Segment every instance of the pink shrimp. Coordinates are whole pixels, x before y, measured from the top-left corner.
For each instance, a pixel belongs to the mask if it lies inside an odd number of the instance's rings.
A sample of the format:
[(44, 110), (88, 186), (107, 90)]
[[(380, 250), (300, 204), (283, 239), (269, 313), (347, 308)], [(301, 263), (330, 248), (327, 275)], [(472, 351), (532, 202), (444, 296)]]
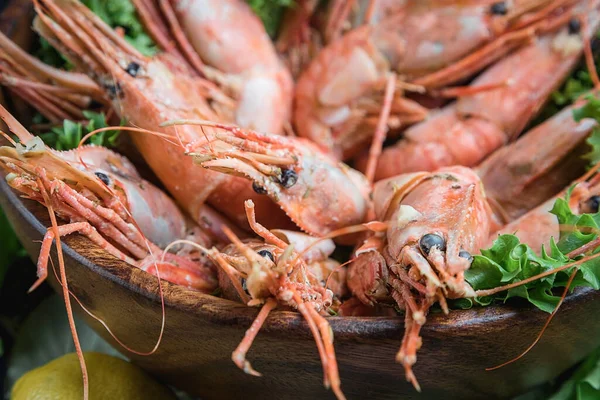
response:
[[(572, 0), (516, 1), (513, 6), (500, 2), (505, 6), (500, 10), (489, 2), (446, 2), (442, 4), (428, 1), (409, 2), (399, 11), (375, 25), (365, 25), (351, 31), (322, 50), (298, 80), (295, 97), (294, 124), (299, 135), (311, 139), (324, 149), (343, 159), (353, 157), (372, 136), (379, 112), (382, 108), (384, 85), (390, 74), (396, 73), (411, 84), (399, 83), (391, 104), (392, 112), (387, 124), (392, 131), (424, 119), (427, 115), (427, 110), (415, 102), (404, 97), (404, 89), (420, 91), (432, 87), (443, 86), (470, 76), (514, 49), (530, 41), (533, 35), (553, 29), (558, 25), (565, 25), (569, 19), (570, 8), (563, 9)], [(424, 81), (431, 72), (441, 74), (431, 82)], [(501, 77), (495, 77), (494, 83), (501, 81)]]
[(293, 85), (290, 73), (279, 59), (272, 43), (266, 32), (262, 23), (245, 2), (240, 0), (133, 0), (136, 7), (148, 30), (163, 49), (170, 50), (175, 42), (178, 48), (174, 50), (183, 56), (199, 73), (217, 84), (237, 101), (229, 120), (241, 126), (266, 132), (281, 134), (290, 120)]
[(375, 236), (365, 243), (357, 253), (357, 257), (349, 267), (349, 287), (355, 296), (365, 304), (372, 305), (381, 302), (393, 302), (405, 311), (405, 332), (401, 347), (396, 359), (404, 365), (407, 379), (420, 389), (412, 370), (412, 366), (416, 361), (416, 352), (421, 346), (419, 331), (425, 322), (429, 307), (438, 300), (444, 312), (448, 312), (446, 299), (473, 296), (475, 291), (464, 281), (464, 272), (469, 268), (472, 254), (480, 249), (487, 238), (491, 221), (491, 210), (484, 193), (482, 183), (473, 171), (464, 167), (446, 167), (430, 173), (408, 173), (376, 183), (373, 194), (377, 219), (387, 223), (387, 229), (382, 236)]
[[(134, 266), (152, 273), (159, 272), (166, 280), (205, 292), (211, 292), (216, 288), (217, 282), (215, 271), (211, 263), (199, 257), (187, 257), (163, 252), (160, 247), (174, 240), (190, 236), (204, 245), (217, 243), (199, 229), (188, 223), (173, 201), (157, 188), (140, 178), (132, 165), (124, 158), (106, 149), (92, 146), (86, 146), (76, 151), (60, 152), (50, 149), (37, 137), (33, 136), (9, 114), (7, 110), (0, 106), (0, 116), (22, 143), (11, 147), (0, 147), (0, 164), (7, 173), (6, 181), (15, 189), (28, 198), (53, 208), (60, 218), (70, 222), (57, 228), (61, 236), (79, 232), (112, 255)], [(43, 241), (38, 264), (38, 280), (31, 289), (36, 287), (46, 278), (49, 252), (56, 233), (50, 228)], [(42, 196), (45, 191), (49, 198)], [(162, 255), (166, 261), (160, 262)]]
[[(160, 128), (160, 124), (166, 120), (186, 118), (220, 120), (217, 110), (224, 98), (202, 79), (190, 76), (175, 65), (176, 60), (166, 55), (150, 59), (140, 54), (81, 4), (72, 0), (41, 0), (35, 2), (38, 16), (34, 22), (34, 27), (77, 66), (93, 77), (111, 99), (114, 110), (136, 128), (125, 128), (137, 132), (133, 137), (134, 143), (146, 161), (169, 192), (192, 218), (199, 223), (204, 205), (208, 204), (238, 225), (247, 224), (242, 199), (253, 199), (257, 205), (257, 213), (269, 226), (288, 227), (292, 226), (285, 214), (272, 209), (272, 204), (266, 197), (257, 195), (248, 182), (240, 178), (219, 174), (205, 169), (194, 167), (192, 158), (185, 155), (181, 143), (201, 143), (213, 135), (210, 129), (202, 129), (195, 127), (176, 127)], [(155, 132), (159, 130), (161, 134), (149, 134), (148, 130)]]
[(238, 298), (249, 306), (264, 304), (252, 325), (246, 333), (242, 341), (232, 354), (232, 359), (236, 365), (246, 373), (256, 376), (261, 374), (253, 369), (246, 355), (261, 327), (271, 311), (278, 306), (297, 310), (305, 319), (314, 337), (321, 359), (325, 376), (324, 381), (326, 387), (331, 387), (338, 399), (344, 399), (333, 344), (333, 338), (330, 326), (324, 316), (335, 301), (332, 291), (322, 286), (321, 280), (293, 248), (287, 243), (258, 223), (254, 214), (254, 204), (250, 201), (246, 201), (246, 209), (250, 225), (256, 234), (263, 239), (264, 243), (253, 241), (245, 244), (226, 228), (226, 233), (235, 247), (231, 246), (224, 252), (214, 249), (202, 249), (222, 270), (222, 280), (229, 280), (236, 293), (229, 293), (230, 297)]
[[(344, 164), (334, 160), (309, 141), (301, 138), (272, 136), (231, 126), (204, 121), (184, 120), (168, 121), (165, 125), (189, 125), (193, 124), (220, 130), (213, 141), (189, 145), (185, 151), (196, 159), (196, 163), (208, 169), (228, 174), (243, 176), (251, 181), (255, 192), (266, 195), (279, 205), (299, 228), (311, 234), (323, 236), (335, 230), (364, 222), (368, 211), (370, 186), (363, 175)], [(326, 212), (335, 209), (335, 213)]]
[[(408, 129), (398, 143), (385, 149), (379, 159), (375, 176), (376, 180), (411, 171), (429, 171), (447, 165), (475, 166), (492, 152), (518, 136), (531, 118), (537, 113), (548, 97), (572, 70), (583, 52), (583, 45), (579, 33), (569, 28), (562, 28), (558, 32), (542, 36), (532, 44), (506, 57), (488, 69), (470, 85), (475, 87), (501, 81), (508, 82), (508, 86), (464, 97), (434, 114), (427, 120)], [(600, 23), (599, 12), (600, 2), (594, 1), (587, 17), (590, 21), (583, 35), (590, 35)], [(364, 168), (367, 163), (367, 155), (360, 160), (359, 169)], [(588, 11), (587, 1), (576, 12)]]
[(487, 245), (483, 248), (489, 248), (498, 235), (505, 234), (513, 234), (517, 236), (521, 242), (527, 244), (535, 251), (539, 253), (544, 245), (548, 249), (550, 238), (558, 239), (561, 231), (561, 227), (556, 216), (550, 212), (555, 204), (557, 199), (565, 197), (568, 189), (572, 188), (568, 203), (571, 209), (574, 214), (589, 213), (598, 213), (600, 204), (600, 175), (597, 174), (597, 167), (582, 178), (575, 181), (573, 185), (549, 199), (539, 206), (523, 215), (490, 235)]

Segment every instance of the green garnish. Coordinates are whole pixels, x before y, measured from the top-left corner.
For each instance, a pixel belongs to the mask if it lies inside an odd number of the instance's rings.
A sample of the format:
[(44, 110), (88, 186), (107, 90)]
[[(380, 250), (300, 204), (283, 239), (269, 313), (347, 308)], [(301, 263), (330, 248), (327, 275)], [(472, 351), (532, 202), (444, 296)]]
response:
[(550, 397), (549, 400), (594, 400), (600, 398), (600, 347), (593, 352), (586, 359), (577, 369), (569, 379), (563, 383), (559, 391)]
[[(139, 51), (143, 54), (150, 56), (156, 53), (158, 50), (154, 42), (145, 31), (143, 26), (138, 17), (134, 7), (130, 0), (80, 0), (105, 22), (113, 28), (121, 28), (124, 32), (124, 38)], [(44, 39), (40, 37), (40, 46), (35, 55), (45, 63), (59, 68), (72, 69), (72, 65)]]
[[(64, 120), (63, 125), (52, 128), (50, 132), (39, 135), (46, 144), (55, 149), (60, 150), (69, 150), (78, 147), (81, 140), (85, 135), (97, 129), (108, 127), (104, 113), (98, 113), (90, 111), (83, 111), (84, 116), (88, 119), (87, 125), (81, 122), (75, 122), (68, 120)], [(93, 135), (86, 143), (100, 146), (109, 147), (115, 146), (120, 132), (117, 130), (109, 130)]]
[[(588, 94), (585, 98), (588, 102), (580, 108), (573, 110), (573, 117), (576, 122), (578, 122), (585, 118), (590, 118), (595, 120), (596, 122), (600, 123), (600, 99), (596, 97), (592, 94)], [(600, 161), (600, 127), (595, 127), (592, 131), (591, 135), (587, 138), (586, 142), (590, 147), (590, 151), (582, 157), (590, 161), (590, 166), (594, 165)]]
[(278, 30), (285, 8), (293, 6), (295, 4), (295, 0), (246, 0), (247, 2), (253, 10), (262, 21), (269, 36), (274, 38)]
[[(549, 100), (531, 126), (534, 126), (551, 117), (565, 107), (575, 102), (580, 96), (594, 87), (591, 77), (587, 69), (585, 62), (581, 61), (580, 65), (576, 69), (557, 91), (552, 94)], [(600, 66), (600, 53), (594, 54), (594, 63), (597, 70)], [(600, 38), (600, 30), (596, 36)]]
[(125, 38), (128, 42), (144, 55), (150, 56), (156, 53), (158, 50), (155, 44), (145, 30), (137, 15), (135, 7), (130, 0), (82, 0), (83, 3), (106, 23), (114, 28), (118, 27), (124, 30)]
[[(565, 199), (557, 199), (551, 212), (556, 215), (560, 225), (570, 227), (569, 231), (561, 231), (558, 243), (550, 238), (549, 251), (543, 248), (539, 256), (528, 245), (524, 244), (514, 235), (501, 235), (494, 242), (491, 248), (482, 250), (480, 255), (475, 255), (471, 268), (465, 272), (465, 280), (476, 290), (493, 288), (516, 282), (562, 266), (576, 260), (567, 258), (568, 253), (595, 239), (600, 229), (600, 213), (575, 215), (568, 206), (571, 190), (569, 190)], [(475, 303), (485, 306), (495, 302), (503, 302), (513, 297), (523, 298), (545, 312), (552, 312), (558, 303), (560, 296), (553, 292), (554, 288), (564, 287), (572, 271), (572, 268), (560, 272), (493, 296), (474, 299)], [(571, 285), (571, 290), (580, 287), (591, 287), (597, 290), (600, 289), (600, 258), (591, 260), (579, 265), (579, 270)], [(469, 299), (462, 299), (454, 305), (461, 308), (470, 308), (474, 303)]]

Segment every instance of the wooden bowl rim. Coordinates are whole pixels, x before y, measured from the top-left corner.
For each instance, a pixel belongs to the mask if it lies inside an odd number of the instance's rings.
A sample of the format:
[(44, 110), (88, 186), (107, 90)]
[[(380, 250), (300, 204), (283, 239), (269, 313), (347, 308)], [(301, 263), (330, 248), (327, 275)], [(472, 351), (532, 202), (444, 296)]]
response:
[[(190, 311), (217, 324), (249, 326), (259, 309), (225, 299), (202, 293), (163, 281), (165, 305), (185, 311)], [(473, 329), (484, 324), (488, 327), (490, 323), (499, 324), (516, 317), (523, 318), (524, 314), (540, 321), (547, 318), (547, 314), (536, 309), (530, 305), (517, 307), (506, 305), (493, 305), (486, 307), (477, 307), (467, 310), (452, 310), (449, 317), (442, 314), (431, 314), (425, 328), (428, 330), (443, 331), (469, 328)], [(65, 257), (69, 257), (102, 277), (133, 291), (155, 302), (160, 302), (156, 277), (146, 272), (130, 266), (119, 259), (119, 268), (126, 268), (132, 271), (131, 277), (135, 278), (135, 283), (119, 277), (108, 269), (98, 265), (75, 251), (62, 241)], [(328, 320), (335, 334), (349, 334), (366, 338), (383, 336), (387, 337), (396, 336), (403, 323), (403, 318), (399, 316), (391, 317), (345, 317), (331, 316)], [(1, 178), (0, 187), (2, 194), (17, 211), (25, 222), (31, 224), (42, 237), (47, 229), (6, 182)], [(301, 315), (295, 312), (274, 310), (262, 328), (267, 331), (282, 333), (303, 323)], [(589, 294), (595, 292), (592, 288), (584, 288), (575, 291), (565, 299), (565, 305), (572, 306), (584, 301)], [(173, 293), (183, 294), (184, 302), (173, 300)], [(148, 285), (157, 288), (154, 292), (147, 290)], [(35, 206), (43, 207), (36, 202)], [(183, 298), (177, 295), (177, 299)]]

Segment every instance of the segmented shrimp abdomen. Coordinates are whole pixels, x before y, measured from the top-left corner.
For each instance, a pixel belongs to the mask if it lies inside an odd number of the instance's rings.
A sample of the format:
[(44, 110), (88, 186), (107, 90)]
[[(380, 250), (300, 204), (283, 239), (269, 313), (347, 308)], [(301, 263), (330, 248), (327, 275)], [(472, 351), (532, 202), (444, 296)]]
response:
[(515, 138), (525, 127), (546, 101), (548, 97), (562, 82), (578, 61), (582, 51), (582, 44), (579, 34), (570, 34), (565, 27), (559, 33), (543, 36), (535, 42), (493, 65), (471, 84), (475, 87), (491, 84), (505, 83), (506, 86), (461, 98), (456, 104), (457, 113), (464, 116), (481, 118), (494, 123), (505, 132), (507, 139)]
[[(432, 171), (444, 166), (457, 165), (472, 166), (476, 165), (488, 154), (503, 145), (506, 141), (506, 135), (494, 125), (484, 120), (474, 118), (459, 119), (452, 108), (447, 108), (432, 118), (407, 130), (404, 139), (399, 141), (396, 145), (385, 148), (379, 159), (375, 179), (379, 180), (405, 173), (420, 171)], [(357, 163), (360, 170), (366, 167), (367, 157), (365, 154)]]
[(258, 64), (274, 66), (279, 65), (279, 61), (273, 45), (261, 21), (245, 2), (240, 0), (169, 0), (173, 1), (178, 18), (190, 42), (205, 63), (227, 73), (238, 74), (253, 68)]
[(420, 2), (413, 2), (396, 16), (386, 18), (378, 24), (373, 33), (373, 41), (377, 47), (388, 59), (394, 71), (410, 78), (415, 78), (440, 69), (466, 56), (492, 39), (493, 33), (489, 26), (489, 6), (477, 4), (464, 5), (456, 4), (449, 5), (431, 4), (424, 4)]
[(240, 0), (175, 0), (175, 8), (180, 22), (190, 42), (204, 63), (227, 75), (224, 79), (239, 93), (238, 104), (236, 111), (236, 123), (240, 126), (265, 132), (280, 134), (291, 117), (291, 108), (293, 93), (293, 82), (291, 74), (278, 57), (274, 46), (260, 20), (245, 2)]

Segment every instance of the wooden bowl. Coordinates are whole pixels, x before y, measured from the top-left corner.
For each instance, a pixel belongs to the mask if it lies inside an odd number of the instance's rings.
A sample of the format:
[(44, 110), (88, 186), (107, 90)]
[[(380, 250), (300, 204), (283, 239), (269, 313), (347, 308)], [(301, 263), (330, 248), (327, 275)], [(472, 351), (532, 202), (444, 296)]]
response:
[[(415, 371), (424, 391), (420, 395), (405, 381), (403, 368), (394, 361), (403, 333), (403, 317), (330, 317), (329, 321), (333, 330), (343, 389), (348, 398), (440, 398), (449, 399), (506, 398), (520, 393), (557, 376), (600, 344), (600, 291), (578, 290), (567, 298), (562, 308), (538, 345), (524, 358), (506, 367), (490, 372), (483, 370), (514, 357), (532, 342), (548, 315), (529, 306), (507, 305), (453, 312), (449, 315), (431, 314), (423, 330), (423, 347), (419, 353)], [(166, 311), (166, 328), (160, 347), (151, 356), (140, 356), (130, 353), (115, 343), (103, 326), (80, 309), (76, 308), (96, 331), (137, 364), (161, 380), (205, 399), (242, 398), (333, 398), (333, 394), (322, 386), (323, 375), (317, 350), (307, 325), (297, 313), (275, 311), (270, 315), (248, 355), (255, 368), (264, 374), (259, 378), (244, 374), (230, 361), (232, 353), (259, 310), (163, 282)], [(72, 235), (63, 240), (69, 288), (88, 310), (103, 320), (126, 345), (138, 351), (148, 351), (153, 348), (159, 334), (162, 314), (156, 278), (109, 255), (82, 236)], [(36, 203), (21, 199), (6, 183), (0, 171), (0, 204), (31, 257), (36, 261), (39, 250), (39, 242), (46, 230), (48, 219), (46, 210)], [(60, 293), (60, 286), (50, 273), (50, 282)]]
[[(569, 296), (540, 342), (526, 357), (506, 367), (488, 373), (484, 369), (512, 358), (529, 345), (541, 328), (548, 315), (531, 307), (498, 306), (430, 315), (423, 329), (423, 347), (419, 353), (415, 371), (423, 390), (421, 396), (405, 381), (402, 367), (393, 360), (403, 333), (403, 317), (330, 317), (329, 321), (333, 330), (343, 389), (348, 398), (442, 398), (449, 399), (506, 398), (523, 392), (556, 376), (577, 362), (600, 344), (600, 291), (580, 290)], [(232, 363), (231, 354), (257, 314), (257, 309), (163, 282), (167, 325), (159, 350), (151, 356), (139, 356), (122, 349), (99, 323), (79, 310), (93, 328), (134, 362), (161, 380), (205, 399), (244, 398), (263, 398), (267, 394), (276, 398), (332, 398), (332, 394), (323, 388), (321, 367), (317, 350), (307, 325), (297, 313), (274, 311), (267, 320), (248, 356), (257, 370), (264, 374), (259, 378), (246, 375)], [(63, 241), (69, 288), (86, 307), (105, 322), (124, 343), (138, 351), (148, 351), (155, 345), (161, 322), (161, 309), (156, 278), (109, 255), (82, 236), (71, 235)], [(32, 259), (37, 260), (40, 240), (46, 230), (47, 211), (36, 203), (20, 199), (6, 183), (3, 176), (0, 182), (0, 203)], [(52, 277), (51, 284), (60, 292), (58, 283)]]

